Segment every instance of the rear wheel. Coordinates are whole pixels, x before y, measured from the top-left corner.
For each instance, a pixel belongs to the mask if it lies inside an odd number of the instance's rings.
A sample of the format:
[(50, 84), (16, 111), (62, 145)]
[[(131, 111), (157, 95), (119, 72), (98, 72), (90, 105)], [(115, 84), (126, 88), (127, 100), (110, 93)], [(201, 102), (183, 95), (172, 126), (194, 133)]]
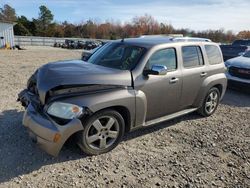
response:
[(220, 95), (220, 93), (218, 89), (214, 87), (210, 89), (205, 98), (203, 102), (203, 103), (202, 107), (198, 110), (198, 113), (205, 117), (212, 115), (216, 110), (219, 103)]
[(90, 117), (87, 121), (82, 132), (79, 133), (78, 138), (78, 143), (81, 149), (86, 153), (90, 155), (96, 155), (100, 154), (105, 153), (113, 149), (118, 145), (122, 138), (124, 134), (125, 129), (125, 125), (123, 117), (116, 111), (114, 110), (104, 110), (99, 112), (98, 112)]

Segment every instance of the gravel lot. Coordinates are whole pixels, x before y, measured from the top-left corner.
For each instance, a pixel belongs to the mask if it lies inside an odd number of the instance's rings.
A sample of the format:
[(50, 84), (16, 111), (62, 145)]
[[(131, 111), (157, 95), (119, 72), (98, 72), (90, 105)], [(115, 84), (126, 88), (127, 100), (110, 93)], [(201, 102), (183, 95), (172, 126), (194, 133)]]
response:
[(48, 62), (66, 59), (75, 59), (80, 57), (80, 51), (74, 51), (51, 48), (28, 48), (28, 50), (20, 51), (0, 51), (0, 153), (0, 187), (158, 187), (250, 187), (250, 95), (243, 92), (228, 90), (216, 113), (208, 118), (202, 118), (194, 113), (186, 116), (126, 135), (124, 140), (114, 151), (98, 156), (90, 157), (83, 154), (73, 142), (67, 143), (57, 158), (51, 157), (38, 148), (31, 142), (25, 129), (21, 124), (24, 109), (15, 101), (19, 91), (25, 87), (28, 77), (40, 66)]

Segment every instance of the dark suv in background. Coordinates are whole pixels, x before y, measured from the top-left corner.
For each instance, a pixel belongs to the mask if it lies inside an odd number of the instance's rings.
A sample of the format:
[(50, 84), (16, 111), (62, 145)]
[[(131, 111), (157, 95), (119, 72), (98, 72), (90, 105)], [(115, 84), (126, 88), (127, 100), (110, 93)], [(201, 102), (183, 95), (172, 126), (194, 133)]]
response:
[(220, 45), (220, 49), (221, 48), (224, 60), (225, 61), (232, 58), (237, 57), (241, 55), (243, 55), (243, 53), (249, 50), (250, 50), (250, 39), (243, 39), (241, 40), (236, 40), (231, 44), (224, 45)]
[(222, 54), (218, 45), (203, 39), (179, 39), (164, 37), (140, 37), (113, 41), (100, 48), (88, 58), (87, 62), (77, 60), (48, 63), (37, 70), (28, 81), (27, 88), (20, 93), (18, 100), (27, 108), (23, 118), (23, 124), (29, 131), (32, 138), (42, 148), (51, 155), (57, 155), (65, 142), (71, 135), (76, 136), (78, 145), (85, 153), (93, 155), (104, 153), (109, 151), (116, 147), (125, 133), (139, 128), (145, 127), (195, 111), (204, 116), (209, 116), (214, 113), (225, 92), (227, 82)]

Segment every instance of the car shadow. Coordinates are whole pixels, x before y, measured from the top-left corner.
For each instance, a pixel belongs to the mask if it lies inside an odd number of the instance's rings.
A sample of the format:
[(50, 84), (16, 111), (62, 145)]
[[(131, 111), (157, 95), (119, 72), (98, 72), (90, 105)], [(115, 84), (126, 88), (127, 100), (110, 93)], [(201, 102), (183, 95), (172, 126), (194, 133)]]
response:
[[(66, 142), (60, 153), (58, 157), (53, 157), (45, 153), (45, 152), (38, 148), (36, 144), (32, 142), (26, 130), (22, 125), (22, 121), (23, 111), (11, 110), (7, 110), (0, 113), (0, 144), (0, 183), (8, 181), (13, 178), (26, 174), (30, 173), (35, 170), (37, 170), (46, 165), (68, 161), (81, 159), (87, 157), (91, 157), (83, 153), (78, 147), (72, 139)], [(125, 135), (124, 141), (130, 140), (143, 135), (148, 134), (161, 129), (172, 126), (181, 121), (192, 119), (197, 119), (202, 117), (193, 113), (188, 115), (172, 120), (142, 129), (137, 130)]]
[(221, 103), (227, 105), (234, 107), (250, 107), (250, 93), (249, 91), (244, 89), (245, 88), (238, 88), (236, 89), (228, 88)]
[(179, 118), (174, 118), (174, 119), (155, 124), (151, 125), (152, 126), (147, 126), (143, 128), (138, 129), (133, 131), (128, 134), (125, 135), (124, 140), (125, 141), (129, 140), (155, 132), (159, 130), (173, 126), (183, 121), (192, 120), (200, 119), (203, 118), (202, 116), (195, 112), (192, 113), (178, 117)]
[(26, 174), (39, 169), (43, 166), (55, 163), (58, 163), (70, 160), (74, 160), (86, 157), (86, 155), (74, 144), (70, 144), (71, 140), (68, 141), (58, 157), (53, 157), (47, 154), (38, 148), (35, 143), (33, 143), (29, 137), (28, 133), (22, 125), (22, 121), (23, 111), (11, 110), (7, 110), (0, 113), (0, 176), (0, 183), (5, 182), (15, 177)]

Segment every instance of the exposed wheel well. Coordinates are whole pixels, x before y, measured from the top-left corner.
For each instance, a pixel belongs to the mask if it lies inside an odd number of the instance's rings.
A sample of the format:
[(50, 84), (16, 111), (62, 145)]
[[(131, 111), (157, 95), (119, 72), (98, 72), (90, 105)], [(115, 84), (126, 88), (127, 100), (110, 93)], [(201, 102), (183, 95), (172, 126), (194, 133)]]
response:
[(131, 119), (129, 111), (126, 107), (120, 106), (115, 106), (110, 108), (117, 110), (122, 116), (125, 122), (125, 132), (128, 132), (130, 130), (131, 124)]
[(222, 94), (223, 88), (221, 87), (224, 87), (220, 84), (215, 85), (213, 87), (217, 88), (219, 91), (220, 93), (220, 97)]

